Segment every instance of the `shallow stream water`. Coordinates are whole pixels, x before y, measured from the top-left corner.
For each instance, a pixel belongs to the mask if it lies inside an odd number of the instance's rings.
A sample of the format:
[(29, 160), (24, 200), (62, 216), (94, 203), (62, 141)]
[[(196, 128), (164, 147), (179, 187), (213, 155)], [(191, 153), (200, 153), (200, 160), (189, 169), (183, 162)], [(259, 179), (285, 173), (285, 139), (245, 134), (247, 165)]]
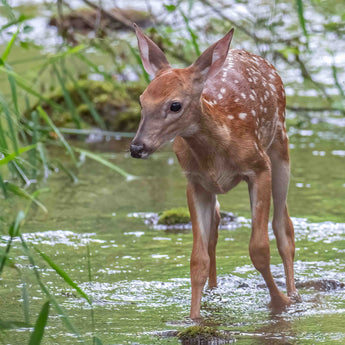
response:
[[(192, 246), (191, 228), (166, 230), (145, 223), (146, 218), (173, 207), (186, 206), (185, 179), (169, 146), (144, 161), (131, 159), (128, 153), (129, 139), (123, 139), (87, 145), (88, 149), (104, 153), (104, 157), (139, 178), (131, 181), (93, 161), (85, 160), (78, 172), (79, 183), (74, 185), (62, 171), (51, 175), (46, 181), (41, 181), (38, 187), (47, 187), (51, 192), (40, 195), (40, 199), (49, 211), (47, 215), (37, 208), (30, 211), (28, 220), (21, 231), (30, 248), (34, 245), (51, 257), (93, 300), (94, 323), (90, 306), (45, 263), (36, 257), (41, 277), (57, 300), (67, 311), (71, 321), (80, 334), (80, 339), (68, 331), (52, 307), (42, 344), (78, 344), (83, 338), (88, 345), (95, 334), (106, 344), (178, 344), (177, 332), (184, 330), (192, 324), (188, 318), (190, 301), (189, 259)], [(234, 213), (236, 220), (225, 224), (220, 231), (217, 250), (218, 288), (211, 292), (205, 291), (202, 306), (204, 323), (221, 331), (228, 336), (229, 340), (213, 339), (208, 344), (236, 343), (241, 344), (345, 344), (345, 216), (344, 211), (345, 189), (345, 119), (327, 113), (326, 124), (314, 119), (309, 127), (301, 129), (289, 128), (292, 172), (288, 202), (296, 233), (296, 279), (303, 302), (296, 304), (280, 315), (272, 315), (268, 307), (269, 297), (262, 278), (253, 268), (248, 253), (250, 226), (249, 198), (246, 185), (242, 184), (226, 195), (219, 197), (222, 210)], [(334, 0), (323, 3), (324, 11), (323, 16), (305, 1), (305, 13), (313, 34), (310, 44), (312, 55), (306, 60), (317, 80), (327, 83), (328, 92), (333, 95), (336, 91), (331, 73), (331, 65), (338, 67), (339, 81), (344, 78), (344, 40), (330, 31), (326, 37), (316, 34), (325, 23), (341, 21), (340, 1)], [(265, 2), (254, 0), (247, 3), (232, 1), (225, 13), (263, 37), (270, 37), (271, 32), (259, 25), (262, 18), (271, 26), (279, 25), (280, 37), (297, 28), (297, 16), (293, 1), (279, 2)], [(0, 320), (23, 321), (22, 280), (16, 271), (6, 266), (0, 278)], [(30, 322), (34, 324), (41, 307), (46, 300), (33, 275), (27, 256), (21, 249), (19, 242), (15, 240), (11, 254), (22, 272), (29, 292)], [(317, 100), (315, 90), (305, 90), (299, 70), (282, 64), (277, 66), (287, 87), (287, 96), (300, 96), (313, 105)], [(27, 38), (39, 41), (49, 51), (54, 51), (61, 41), (56, 35), (56, 29), (46, 28), (49, 12), (29, 22), (35, 28)], [(0, 333), (0, 343), (14, 345), (27, 344), (32, 330), (24, 327)], [(285, 291), (283, 269), (270, 226), (272, 272), (281, 289)], [(9, 59), (19, 73), (26, 73), (36, 65), (35, 59), (20, 64), (19, 47), (14, 47)], [(233, 45), (259, 53), (266, 53), (264, 45), (256, 46), (246, 38), (242, 41), (239, 30)], [(11, 199), (5, 201), (1, 200), (1, 216), (14, 215), (24, 206)], [(50, 153), (65, 163), (68, 159), (62, 151), (53, 148)], [(36, 57), (39, 52), (28, 50), (25, 57)], [(8, 237), (0, 237), (0, 246), (6, 246)], [(7, 78), (1, 77), (0, 86), (7, 85)], [(19, 0), (12, 4), (27, 5), (27, 1)], [(99, 64), (104, 63), (104, 56), (98, 56)], [(43, 1), (37, 0), (38, 10)], [(289, 120), (295, 114), (288, 112)], [(130, 37), (135, 47), (135, 38)]]
[[(190, 299), (189, 260), (192, 244), (191, 230), (164, 230), (145, 223), (144, 217), (173, 207), (186, 206), (185, 189), (186, 183), (171, 148), (167, 147), (147, 160), (135, 160), (128, 157), (128, 139), (92, 145), (90, 148), (103, 152), (105, 157), (140, 179), (127, 181), (119, 175), (95, 162), (86, 160), (78, 172), (79, 184), (72, 184), (62, 172), (51, 175), (47, 182), (42, 182), (40, 187), (49, 186), (50, 192), (39, 197), (49, 210), (47, 216), (37, 209), (30, 213), (30, 219), (22, 230), (27, 243), (39, 247), (67, 272), (93, 300), (94, 327), (92, 323), (90, 306), (49, 267), (40, 260), (38, 264), (42, 278), (58, 301), (66, 308), (72, 322), (89, 344), (94, 333), (106, 344), (178, 344), (176, 333), (192, 325), (188, 318)], [(307, 129), (290, 131), (292, 174), (289, 195), (289, 209), (294, 223), (296, 235), (296, 278), (303, 302), (295, 305), (280, 315), (272, 316), (268, 307), (269, 297), (262, 278), (253, 268), (248, 253), (250, 230), (249, 200), (246, 185), (242, 184), (226, 195), (219, 197), (222, 210), (235, 213), (236, 219), (220, 230), (217, 250), (218, 288), (210, 293), (205, 290), (202, 305), (202, 313), (205, 323), (225, 332), (232, 339), (225, 342), (214, 340), (213, 345), (235, 341), (239, 344), (345, 344), (345, 292), (345, 238), (344, 198), (345, 194), (345, 169), (344, 130), (319, 123)], [(20, 287), (21, 282), (15, 270), (6, 267), (0, 279), (0, 298), (1, 314), (8, 320), (21, 320), (23, 314)], [(29, 263), (16, 240), (13, 249), (27, 282), (30, 295), (30, 320), (33, 324), (45, 299), (29, 269)], [(52, 307), (43, 344), (77, 344), (79, 340), (68, 332)], [(270, 227), (272, 271), (277, 282), (284, 291), (283, 267), (275, 245), (274, 238)], [(10, 330), (0, 336), (4, 344), (26, 344), (30, 334), (29, 327), (16, 330)], [(13, 200), (9, 200), (5, 208), (9, 212), (15, 212)], [(63, 158), (62, 153), (57, 150), (51, 153)], [(5, 246), (6, 238), (1, 238), (0, 246)], [(87, 271), (90, 265), (91, 277)]]

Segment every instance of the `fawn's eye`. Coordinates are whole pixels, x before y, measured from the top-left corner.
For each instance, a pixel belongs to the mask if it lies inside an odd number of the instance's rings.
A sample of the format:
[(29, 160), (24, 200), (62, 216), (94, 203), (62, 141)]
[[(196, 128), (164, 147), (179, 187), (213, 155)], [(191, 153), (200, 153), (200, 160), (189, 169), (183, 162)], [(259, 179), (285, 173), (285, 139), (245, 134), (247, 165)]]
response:
[(170, 110), (173, 112), (178, 112), (182, 107), (181, 103), (177, 102), (173, 102), (170, 106)]

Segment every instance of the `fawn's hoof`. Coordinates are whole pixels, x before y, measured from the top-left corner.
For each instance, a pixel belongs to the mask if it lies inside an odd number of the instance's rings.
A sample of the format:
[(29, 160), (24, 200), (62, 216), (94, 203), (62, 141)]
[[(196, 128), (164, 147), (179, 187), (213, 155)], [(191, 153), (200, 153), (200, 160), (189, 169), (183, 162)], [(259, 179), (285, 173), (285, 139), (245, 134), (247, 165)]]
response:
[(302, 299), (300, 295), (297, 290), (296, 291), (288, 295), (288, 296), (290, 299), (292, 303), (301, 303), (302, 301)]
[(282, 312), (289, 306), (294, 302), (289, 298), (289, 297), (284, 294), (280, 292), (279, 294), (272, 296), (271, 297), (271, 301), (269, 304), (270, 309), (271, 307), (272, 312), (276, 314)]

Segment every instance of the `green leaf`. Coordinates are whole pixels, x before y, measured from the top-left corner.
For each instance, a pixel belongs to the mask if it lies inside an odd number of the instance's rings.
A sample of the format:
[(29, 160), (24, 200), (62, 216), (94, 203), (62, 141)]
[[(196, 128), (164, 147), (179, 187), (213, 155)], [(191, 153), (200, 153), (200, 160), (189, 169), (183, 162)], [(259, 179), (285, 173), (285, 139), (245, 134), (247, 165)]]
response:
[(35, 249), (40, 255), (49, 265), (52, 268), (64, 279), (66, 283), (76, 290), (91, 306), (91, 301), (90, 299), (85, 292), (83, 292), (79, 286), (73, 281), (65, 271), (52, 261), (52, 259), (42, 252), (36, 247), (34, 247)]
[(164, 6), (167, 10), (167, 11), (171, 13), (175, 11), (177, 7), (176, 5), (164, 5)]
[(6, 164), (12, 160), (16, 158), (21, 154), (30, 150), (31, 150), (37, 146), (35, 145), (30, 145), (18, 149), (18, 153), (12, 153), (7, 155), (2, 159), (0, 161), (0, 165), (2, 165)]
[(108, 161), (96, 154), (89, 151), (77, 148), (73, 148), (76, 149), (74, 150), (86, 156), (87, 157), (92, 159), (102, 164), (115, 171), (126, 178), (129, 181), (135, 179), (137, 179), (137, 177), (130, 174), (129, 174), (122, 169)]
[(30, 338), (29, 345), (37, 345), (41, 344), (48, 318), (50, 305), (48, 300), (42, 307), (39, 315), (36, 322), (33, 333), (32, 333)]

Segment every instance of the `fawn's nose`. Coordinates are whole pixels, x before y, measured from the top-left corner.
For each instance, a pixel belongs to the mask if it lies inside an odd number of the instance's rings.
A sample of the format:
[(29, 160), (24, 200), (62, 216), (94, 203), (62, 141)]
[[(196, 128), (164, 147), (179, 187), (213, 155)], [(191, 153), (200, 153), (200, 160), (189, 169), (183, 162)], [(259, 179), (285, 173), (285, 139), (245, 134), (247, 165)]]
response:
[(134, 158), (141, 158), (143, 153), (145, 149), (145, 146), (142, 144), (138, 145), (134, 144), (131, 144), (130, 148), (131, 156)]

